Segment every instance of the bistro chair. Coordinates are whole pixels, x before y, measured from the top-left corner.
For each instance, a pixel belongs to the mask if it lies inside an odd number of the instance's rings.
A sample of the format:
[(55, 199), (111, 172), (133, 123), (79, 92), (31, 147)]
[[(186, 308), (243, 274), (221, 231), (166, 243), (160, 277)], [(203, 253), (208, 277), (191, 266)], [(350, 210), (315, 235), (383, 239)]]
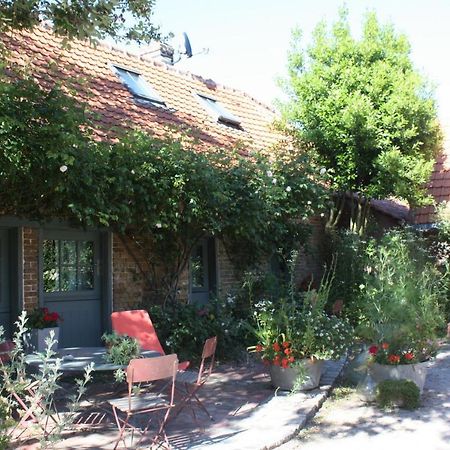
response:
[(217, 345), (217, 337), (211, 337), (205, 341), (203, 348), (201, 363), (198, 372), (190, 370), (180, 372), (177, 378), (177, 391), (183, 396), (177, 408), (176, 416), (186, 407), (190, 408), (195, 421), (196, 421), (195, 409), (193, 408), (196, 406), (202, 410), (207, 415), (212, 422), (214, 419), (197, 395), (200, 389), (204, 386), (211, 374), (214, 367), (215, 357), (215, 353)]
[[(159, 444), (165, 443), (170, 448), (169, 442), (165, 431), (165, 427), (171, 411), (175, 405), (174, 401), (175, 383), (178, 366), (177, 354), (172, 354), (159, 357), (135, 359), (131, 360), (126, 371), (126, 375), (128, 386), (128, 396), (122, 398), (109, 400), (119, 432), (114, 450), (122, 440), (126, 449), (125, 434), (127, 429), (131, 429), (133, 438), (134, 431), (138, 431), (142, 435), (136, 446), (140, 444), (152, 425), (157, 422), (155, 434), (149, 446), (155, 445), (160, 440)], [(169, 383), (165, 383), (161, 389), (155, 392), (142, 388), (142, 383), (153, 383), (159, 380), (166, 380), (170, 379)], [(145, 415), (146, 424), (143, 430), (136, 427), (131, 423), (132, 417), (141, 414)], [(142, 395), (133, 391), (137, 384), (138, 391), (143, 391)], [(155, 390), (155, 383), (150, 386)]]
[[(112, 327), (113, 331), (120, 335), (126, 335), (137, 340), (142, 350), (150, 350), (155, 351), (165, 356), (164, 350), (158, 338), (157, 334), (150, 317), (147, 311), (143, 310), (130, 310), (128, 311), (124, 311), (112, 312), (111, 317)], [(181, 372), (185, 370), (190, 366), (190, 361), (180, 362), (178, 367)]]

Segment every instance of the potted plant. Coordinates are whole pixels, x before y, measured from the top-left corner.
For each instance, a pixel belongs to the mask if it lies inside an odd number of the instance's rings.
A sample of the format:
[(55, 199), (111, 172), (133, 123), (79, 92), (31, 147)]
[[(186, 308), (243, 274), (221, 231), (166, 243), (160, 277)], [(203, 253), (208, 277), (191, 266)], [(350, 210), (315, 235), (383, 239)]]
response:
[(394, 231), (385, 235), (381, 241), (369, 247), (365, 282), (361, 289), (361, 312), (362, 322), (358, 330), (360, 336), (364, 338), (369, 345), (368, 352), (369, 356), (368, 365), (370, 375), (375, 383), (387, 380), (405, 379), (415, 382), (421, 393), (425, 382), (427, 361), (437, 352), (437, 340), (441, 331), (443, 332), (445, 323), (440, 303), (447, 293), (447, 287), (445, 281), (446, 275), (437, 270), (430, 259), (419, 238), (410, 232)]
[(55, 351), (57, 347), (59, 338), (59, 328), (58, 323), (62, 320), (58, 313), (49, 311), (47, 307), (35, 308), (28, 316), (26, 325), (29, 331), (24, 334), (25, 346), (28, 352), (43, 352), (47, 349), (46, 339), (50, 337), (50, 333), (53, 332), (55, 342), (51, 348), (51, 350)]
[(269, 369), (272, 383), (275, 387), (285, 390), (306, 390), (316, 388), (319, 384), (324, 360), (331, 359), (338, 359), (345, 354), (352, 341), (353, 329), (347, 320), (326, 313), (325, 308), (328, 298), (331, 281), (331, 277), (324, 277), (318, 290), (310, 289), (306, 293), (292, 294), (289, 298), (275, 301), (263, 302), (257, 305), (256, 316), (257, 326), (255, 332), (259, 341), (251, 350), (259, 353), (264, 363)]
[(114, 332), (112, 333), (107, 333), (103, 334), (102, 339), (105, 343), (107, 350), (105, 358), (107, 361), (118, 366), (126, 366), (133, 359), (140, 357), (140, 347), (137, 340), (126, 335), (119, 335)]

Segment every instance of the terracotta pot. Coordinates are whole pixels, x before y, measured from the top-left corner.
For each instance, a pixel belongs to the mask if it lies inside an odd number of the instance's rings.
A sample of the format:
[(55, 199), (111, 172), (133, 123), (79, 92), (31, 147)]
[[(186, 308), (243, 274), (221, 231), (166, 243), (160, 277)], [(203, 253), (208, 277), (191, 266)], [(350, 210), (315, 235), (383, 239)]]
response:
[(404, 379), (412, 381), (417, 385), (422, 394), (426, 377), (428, 362), (420, 362), (422, 363), (410, 364), (387, 365), (372, 363), (369, 368), (370, 373), (375, 383), (377, 384), (382, 381), (387, 380), (399, 380)]
[(291, 390), (294, 388), (297, 379), (306, 368), (306, 380), (297, 388), (300, 390), (308, 390), (316, 388), (319, 384), (322, 372), (324, 361), (319, 360), (303, 359), (300, 367), (295, 367), (283, 368), (279, 366), (271, 365), (269, 369), (271, 380), (273, 386), (282, 390)]

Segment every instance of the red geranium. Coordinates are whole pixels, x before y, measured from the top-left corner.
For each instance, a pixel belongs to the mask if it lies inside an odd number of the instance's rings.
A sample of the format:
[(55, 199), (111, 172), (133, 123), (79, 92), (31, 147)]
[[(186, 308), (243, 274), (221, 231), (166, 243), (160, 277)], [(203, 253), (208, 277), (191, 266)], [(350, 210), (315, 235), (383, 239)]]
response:
[(286, 341), (285, 340), (282, 344), (283, 348), (285, 348), (285, 349), (289, 347), (290, 345), (290, 343)]
[(372, 355), (376, 355), (378, 351), (378, 346), (376, 345), (371, 345), (373, 346), (369, 347), (369, 353)]
[(279, 352), (281, 350), (280, 346), (276, 341), (272, 346), (274, 351), (277, 352)]
[(261, 344), (257, 344), (259, 345), (256, 345), (255, 350), (257, 352), (262, 352), (264, 349), (262, 345)]
[(389, 348), (389, 344), (387, 343), (382, 343), (381, 347), (382, 347), (383, 350), (387, 350)]
[(283, 368), (287, 368), (289, 365), (289, 360), (287, 358), (283, 358), (281, 364)]
[(388, 356), (388, 361), (391, 363), (396, 364), (400, 362), (400, 356), (393, 354), (392, 354)]
[(410, 360), (414, 359), (414, 354), (411, 352), (407, 352), (404, 356), (405, 359), (409, 361), (412, 361)]

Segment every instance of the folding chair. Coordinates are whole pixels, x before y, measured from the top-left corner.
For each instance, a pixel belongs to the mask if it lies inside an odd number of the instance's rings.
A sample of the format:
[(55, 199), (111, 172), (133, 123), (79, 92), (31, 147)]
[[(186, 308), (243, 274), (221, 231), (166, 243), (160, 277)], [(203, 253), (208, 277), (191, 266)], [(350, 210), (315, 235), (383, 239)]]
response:
[[(198, 391), (200, 390), (207, 381), (214, 367), (215, 357), (215, 353), (217, 345), (217, 337), (211, 337), (205, 341), (202, 353), (202, 357), (200, 367), (198, 373), (190, 370), (179, 373), (177, 378), (177, 390), (179, 392), (184, 396), (181, 400), (177, 408), (175, 418), (186, 406), (190, 407), (195, 421), (196, 419), (194, 406), (198, 406), (209, 418), (212, 422), (214, 419), (204, 405), (197, 396)], [(208, 363), (207, 360), (209, 360), (209, 365), (208, 370), (206, 367)], [(178, 386), (179, 384), (183, 385), (181, 389)]]
[[(154, 419), (159, 422), (154, 436), (149, 446), (155, 444), (163, 438), (163, 442), (170, 448), (169, 442), (165, 430), (165, 426), (168, 420), (170, 412), (175, 406), (174, 400), (175, 384), (178, 366), (177, 354), (172, 354), (164, 356), (151, 358), (134, 359), (130, 361), (126, 372), (128, 387), (128, 396), (118, 399), (109, 400), (119, 432), (114, 450), (122, 440), (126, 449), (125, 437), (126, 429), (140, 432), (141, 437), (136, 445), (140, 444), (147, 433)], [(133, 394), (133, 385), (170, 379), (169, 385), (167, 382), (158, 392), (151, 392), (147, 390), (142, 394)], [(145, 414), (148, 420), (143, 430), (140, 430), (131, 423), (132, 417), (141, 414)], [(170, 394), (166, 393), (168, 385), (170, 386)], [(119, 416), (124, 414), (124, 418)]]
[[(113, 331), (120, 335), (126, 335), (137, 340), (142, 350), (151, 350), (156, 351), (162, 355), (165, 355), (164, 350), (159, 340), (153, 324), (147, 311), (143, 310), (130, 310), (128, 311), (124, 311), (112, 312), (111, 317), (112, 327)], [(182, 371), (186, 370), (190, 366), (190, 361), (186, 361), (179, 363), (179, 370)]]

